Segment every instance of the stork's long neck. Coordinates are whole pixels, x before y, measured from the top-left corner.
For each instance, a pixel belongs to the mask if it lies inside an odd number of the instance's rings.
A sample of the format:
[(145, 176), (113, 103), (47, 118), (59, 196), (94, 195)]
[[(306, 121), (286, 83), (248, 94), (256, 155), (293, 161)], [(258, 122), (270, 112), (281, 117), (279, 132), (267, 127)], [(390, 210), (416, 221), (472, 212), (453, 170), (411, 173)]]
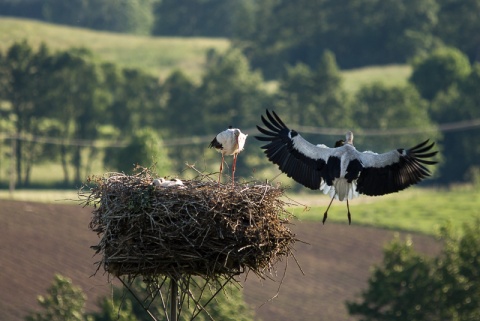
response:
[(352, 132), (350, 131), (349, 130), (346, 134), (346, 139), (345, 144), (348, 144), (353, 145), (353, 140), (354, 136)]

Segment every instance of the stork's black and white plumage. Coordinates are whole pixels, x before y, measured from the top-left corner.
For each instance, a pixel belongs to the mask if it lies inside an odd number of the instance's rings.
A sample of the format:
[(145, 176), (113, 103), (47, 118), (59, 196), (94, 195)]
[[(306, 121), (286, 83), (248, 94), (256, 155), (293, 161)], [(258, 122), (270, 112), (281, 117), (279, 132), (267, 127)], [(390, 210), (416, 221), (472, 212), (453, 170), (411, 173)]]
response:
[(217, 134), (210, 144), (208, 148), (214, 148), (222, 154), (222, 160), (220, 165), (220, 169), (218, 182), (220, 183), (220, 180), (223, 169), (224, 157), (231, 155), (233, 156), (232, 175), (232, 185), (234, 182), (234, 177), (236, 166), (237, 157), (240, 152), (244, 149), (246, 139), (248, 135), (241, 132), (241, 130), (237, 128), (233, 128), (230, 125), (229, 128)]
[(431, 150), (434, 145), (427, 140), (409, 149), (398, 149), (382, 154), (368, 152), (358, 152), (353, 145), (353, 132), (347, 132), (345, 141), (337, 141), (334, 148), (330, 148), (324, 145), (315, 145), (308, 142), (297, 132), (288, 128), (282, 121), (275, 112), (270, 113), (267, 109), (266, 116), (260, 117), (267, 129), (257, 126), (258, 130), (266, 136), (255, 136), (259, 140), (269, 143), (262, 147), (269, 160), (278, 166), (280, 170), (301, 184), (311, 189), (319, 189), (333, 197), (324, 215), (323, 222), (325, 222), (329, 208), (334, 198), (347, 201), (348, 219), (351, 224), (351, 217), (349, 209), (348, 200), (363, 194), (371, 196), (378, 196), (400, 191), (430, 176), (430, 171), (423, 165), (432, 165), (438, 163), (429, 159), (438, 153)]

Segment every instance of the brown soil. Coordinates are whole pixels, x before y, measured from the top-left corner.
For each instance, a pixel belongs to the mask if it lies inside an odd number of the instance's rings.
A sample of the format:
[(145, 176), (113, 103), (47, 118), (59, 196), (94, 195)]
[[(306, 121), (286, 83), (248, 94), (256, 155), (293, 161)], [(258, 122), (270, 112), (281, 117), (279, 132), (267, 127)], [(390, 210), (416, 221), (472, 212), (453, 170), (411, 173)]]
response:
[[(0, 200), (0, 309), (4, 321), (21, 321), (29, 311), (39, 310), (36, 297), (46, 293), (46, 289), (51, 285), (55, 272), (71, 278), (74, 284), (80, 286), (88, 297), (87, 310), (95, 310), (98, 297), (111, 294), (111, 286), (102, 270), (93, 277), (95, 270), (94, 263), (99, 257), (92, 257), (94, 251), (89, 247), (98, 243), (98, 236), (87, 228), (91, 218), (91, 209), (75, 205), (58, 205)], [(278, 276), (271, 280), (260, 281), (254, 274), (248, 275), (244, 288), (246, 301), (255, 309), (257, 316), (263, 320), (326, 320), (330, 321), (352, 319), (348, 317), (344, 302), (355, 298), (365, 286), (371, 266), (381, 261), (383, 244), (392, 239), (394, 232), (374, 228), (327, 223), (298, 222), (292, 227), (298, 238), (310, 244), (297, 243), (295, 254), (305, 274), (301, 273), (293, 259), (289, 259), (287, 272), (276, 298), (268, 302), (277, 292), (284, 270), (284, 265), (277, 265)], [(431, 237), (413, 234), (415, 248), (426, 253), (439, 252), (440, 244)]]

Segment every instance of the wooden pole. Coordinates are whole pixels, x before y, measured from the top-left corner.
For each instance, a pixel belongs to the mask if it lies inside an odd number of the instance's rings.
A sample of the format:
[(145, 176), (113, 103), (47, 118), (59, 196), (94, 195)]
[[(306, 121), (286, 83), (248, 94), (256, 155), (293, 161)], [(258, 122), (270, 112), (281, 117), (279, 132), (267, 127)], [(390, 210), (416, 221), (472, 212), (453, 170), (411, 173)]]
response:
[(178, 308), (177, 310), (178, 302), (178, 284), (176, 280), (172, 278), (171, 281), (171, 296), (170, 301), (171, 299), (170, 308), (170, 321), (178, 321)]

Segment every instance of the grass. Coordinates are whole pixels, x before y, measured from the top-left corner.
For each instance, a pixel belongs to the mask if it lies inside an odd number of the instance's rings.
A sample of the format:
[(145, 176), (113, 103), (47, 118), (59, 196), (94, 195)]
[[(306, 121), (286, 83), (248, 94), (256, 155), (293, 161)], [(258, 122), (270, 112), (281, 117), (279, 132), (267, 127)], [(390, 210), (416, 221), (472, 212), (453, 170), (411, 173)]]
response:
[(0, 199), (20, 201), (26, 201), (43, 203), (60, 204), (78, 204), (74, 201), (78, 200), (77, 191), (75, 190), (15, 190), (12, 194), (7, 190), (0, 190)]
[(231, 45), (227, 39), (201, 38), (154, 37), (102, 32), (72, 27), (56, 25), (32, 20), (0, 17), (0, 51), (5, 52), (14, 42), (26, 39), (32, 47), (38, 47), (43, 41), (52, 51), (63, 50), (74, 47), (87, 47), (102, 61), (114, 62), (124, 67), (140, 68), (162, 78), (168, 76), (172, 69), (181, 69), (198, 81), (204, 68), (207, 51), (212, 48), (223, 52)]
[(344, 87), (348, 92), (353, 93), (357, 91), (361, 87), (367, 84), (378, 82), (382, 83), (387, 86), (399, 86), (406, 85), (410, 76), (412, 71), (410, 66), (406, 65), (388, 65), (386, 66), (373, 66), (349, 70), (342, 71), (342, 75), (344, 79)]
[[(448, 189), (427, 189), (413, 188), (405, 191), (376, 198), (362, 196), (349, 202), (352, 216), (352, 224), (366, 225), (396, 230), (412, 231), (430, 235), (434, 235), (438, 233), (440, 227), (448, 223), (452, 224), (455, 229), (461, 228), (463, 224), (472, 222), (476, 219), (480, 219), (480, 189), (471, 186)], [(325, 204), (319, 205), (315, 204), (307, 211), (299, 207), (293, 208), (293, 213), (301, 220), (311, 220), (318, 221), (322, 220), (329, 201), (327, 195), (317, 196), (325, 199)], [(339, 222), (347, 224), (347, 210), (345, 202), (334, 201), (329, 211), (327, 222)]]

